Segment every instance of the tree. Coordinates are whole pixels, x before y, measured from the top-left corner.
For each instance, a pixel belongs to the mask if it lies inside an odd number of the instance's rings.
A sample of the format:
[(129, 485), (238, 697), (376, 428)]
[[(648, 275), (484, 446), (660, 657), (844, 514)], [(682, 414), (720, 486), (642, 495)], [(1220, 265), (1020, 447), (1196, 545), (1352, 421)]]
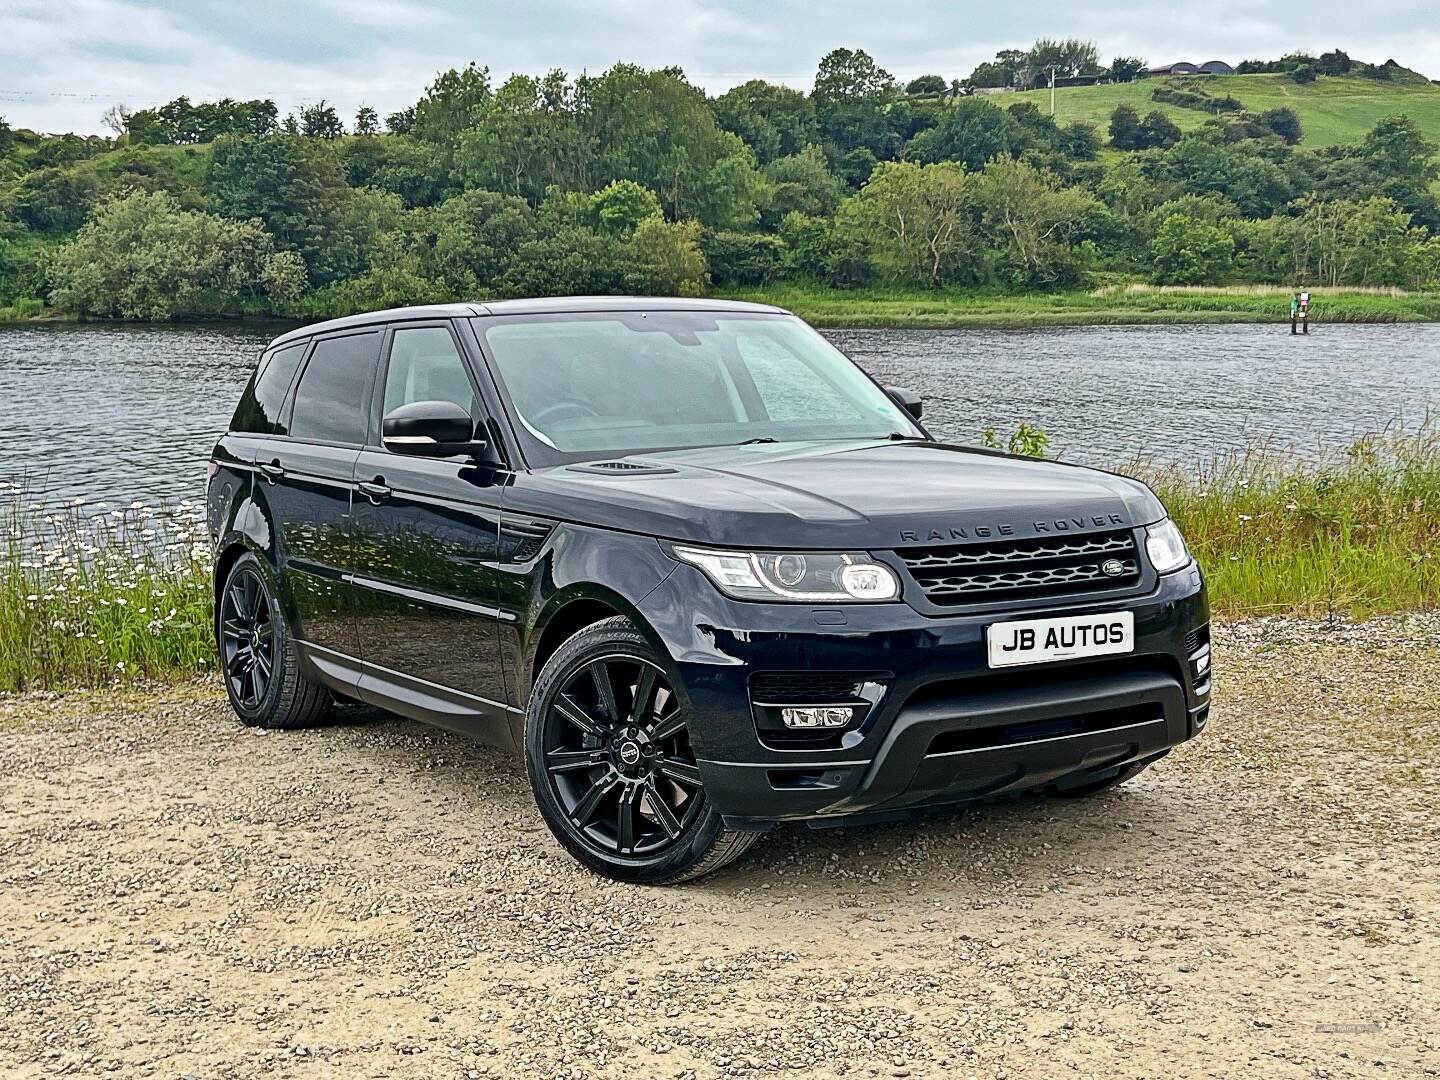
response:
[(519, 248), (540, 236), (535, 213), (524, 199), (489, 191), (469, 190), (419, 215), (420, 230), (429, 241), (421, 253), (421, 273), (450, 295), (474, 297), (493, 289)]
[(1212, 284), (1222, 281), (1233, 267), (1234, 238), (1218, 225), (1179, 213), (1174, 213), (1164, 219), (1151, 244), (1155, 281), (1161, 284)]
[(361, 136), (372, 136), (379, 133), (379, 118), (375, 109), (367, 105), (361, 105), (357, 111), (354, 124), (354, 134)]
[(701, 247), (713, 281), (718, 284), (749, 286), (766, 285), (779, 274), (784, 265), (786, 245), (780, 237), (773, 235), (717, 230), (708, 230), (701, 236)]
[(624, 179), (614, 181), (589, 197), (589, 207), (603, 232), (628, 235), (632, 233), (641, 222), (650, 217), (663, 215), (659, 200), (651, 191), (635, 181)]
[(1016, 155), (1025, 147), (1021, 126), (1011, 114), (982, 97), (967, 97), (959, 100), (949, 109), (939, 124), (912, 139), (906, 148), (906, 156), (924, 163), (947, 161), (960, 162), (972, 171), (978, 170), (995, 157)]
[(949, 281), (975, 277), (978, 251), (972, 220), (973, 202), (972, 179), (960, 165), (948, 161), (923, 166), (910, 162), (882, 162), (859, 193), (844, 204), (836, 226), (843, 238), (866, 244), (878, 269), (899, 280), (921, 282), (936, 288)]
[(1112, 60), (1109, 70), (1110, 77), (1113, 81), (1122, 83), (1131, 82), (1147, 69), (1147, 62), (1144, 58), (1129, 56), (1117, 56)]
[(1307, 63), (1302, 63), (1293, 68), (1290, 74), (1291, 79), (1298, 84), (1304, 84), (1314, 82), (1317, 76), (1316, 68), (1313, 64)]
[(1296, 215), (1283, 223), (1283, 237), (1290, 257), (1294, 280), (1327, 285), (1407, 285), (1413, 264), (1425, 239), (1425, 231), (1412, 227), (1409, 215), (1391, 200), (1378, 196), (1361, 201), (1339, 199), (1327, 201), (1307, 197), (1296, 202)]
[(623, 284), (626, 292), (642, 295), (700, 296), (708, 284), (708, 275), (704, 256), (700, 247), (700, 224), (694, 221), (669, 223), (656, 214), (645, 219), (636, 227), (629, 241)]
[(415, 122), (415, 110), (413, 106), (388, 115), (385, 122), (387, 131), (393, 134), (409, 135), (413, 133)]
[(99, 182), (92, 172), (71, 168), (41, 168), (25, 174), (14, 193), (16, 218), (37, 232), (60, 233), (72, 231), (80, 227), (100, 194)]
[(317, 103), (302, 108), (300, 119), (301, 132), (303, 136), (327, 139), (335, 139), (345, 134), (344, 126), (335, 109), (323, 99)]
[(111, 131), (118, 139), (126, 134), (132, 111), (122, 103), (115, 103), (108, 107), (102, 115), (102, 124)]
[(1435, 159), (1438, 146), (1425, 138), (1416, 122), (1407, 115), (1396, 115), (1379, 120), (1361, 143), (1360, 151), (1369, 164), (1392, 176), (1413, 178), (1418, 181), (1428, 183), (1440, 177), (1440, 168)]
[(948, 88), (948, 83), (942, 76), (931, 74), (926, 74), (911, 80), (905, 87), (905, 92), (910, 95), (940, 95), (946, 93)]
[(763, 165), (779, 157), (797, 154), (806, 146), (819, 141), (820, 136), (815, 105), (805, 94), (791, 88), (761, 80), (752, 80), (731, 89), (714, 100), (713, 109), (719, 126), (741, 137), (753, 151), (758, 162)]
[(1179, 128), (1164, 111), (1157, 109), (1147, 114), (1140, 123), (1140, 132), (1142, 144), (1145, 148), (1169, 149), (1180, 141), (1182, 134)]
[(976, 180), (974, 194), (982, 225), (1001, 252), (1003, 272), (1012, 284), (1036, 287), (1053, 287), (1072, 283), (1078, 279), (1080, 267), (1076, 249), (1087, 219), (1097, 207), (1092, 197), (1080, 189), (1063, 187), (1053, 175), (1039, 170), (1021, 161), (999, 158), (988, 165)]
[(994, 60), (980, 63), (969, 76), (968, 83), (974, 88), (995, 88), (1014, 87), (1019, 84), (1026, 55), (1022, 50), (1010, 49), (998, 51)]
[(354, 272), (340, 257), (334, 240), (344, 225), (343, 218), (352, 194), (329, 150), (299, 136), (285, 134), (267, 137), (227, 135), (215, 141), (204, 186), (220, 216), (236, 220), (259, 219), (281, 248), (297, 250), (304, 260), (310, 280), (319, 285)]
[(804, 148), (800, 153), (776, 159), (765, 167), (764, 174), (770, 185), (769, 215), (772, 223), (793, 212), (822, 217), (832, 216), (845, 194), (844, 184), (830, 170), (822, 152), (813, 145)]
[(462, 69), (453, 68), (439, 74), (413, 108), (411, 131), (420, 139), (452, 148), (462, 131), (470, 125), (476, 108), (490, 97), (489, 69), (479, 67), (472, 61)]
[(579, 124), (588, 145), (594, 147), (592, 185), (601, 186), (613, 179), (632, 179), (657, 192), (668, 216), (674, 220), (693, 215), (704, 198), (718, 204), (706, 186), (735, 180), (733, 164), (717, 175), (711, 171), (723, 159), (741, 153), (743, 145), (737, 137), (720, 129), (702, 91), (690, 84), (678, 69), (646, 70), (635, 65), (618, 64), (597, 78), (582, 80), (578, 91), (586, 103), (579, 115)]
[(209, 214), (185, 210), (168, 193), (136, 193), (101, 204), (75, 237), (57, 251), (52, 268), (52, 302), (60, 309), (81, 315), (160, 320), (183, 316), (213, 315), (233, 311), (243, 296), (267, 297), (273, 306), (295, 300), (305, 287), (304, 267), (293, 253), (275, 253), (271, 239), (256, 222), (228, 222)]
[(517, 195), (538, 204), (552, 185), (567, 190), (587, 190), (592, 184), (594, 148), (580, 123), (581, 92), (562, 71), (555, 70), (540, 78), (515, 74), (475, 109), (472, 126), (462, 133), (455, 154), (455, 166), (463, 185), (484, 187)]
[(1319, 75), (1338, 76), (1348, 74), (1352, 67), (1352, 61), (1348, 54), (1341, 50), (1337, 49), (1321, 54), (1315, 62), (1315, 69)]
[(1109, 124), (1109, 133), (1112, 146), (1120, 150), (1137, 150), (1145, 148), (1145, 134), (1137, 111), (1131, 105), (1121, 104), (1113, 110)]
[(1046, 82), (1052, 72), (1056, 78), (1066, 78), (1099, 71), (1099, 52), (1094, 42), (1071, 37), (1059, 40), (1044, 38), (1037, 40), (1025, 56), (1022, 71), (1022, 80), (1032, 85)]
[(1303, 131), (1300, 119), (1292, 108), (1282, 106), (1262, 112), (1258, 118), (1259, 122), (1280, 138), (1288, 145), (1297, 145), (1303, 140)]
[(832, 51), (820, 60), (811, 96), (817, 107), (823, 109), (840, 102), (890, 96), (894, 89), (894, 79), (890, 73), (877, 65), (871, 56), (863, 50), (840, 48)]

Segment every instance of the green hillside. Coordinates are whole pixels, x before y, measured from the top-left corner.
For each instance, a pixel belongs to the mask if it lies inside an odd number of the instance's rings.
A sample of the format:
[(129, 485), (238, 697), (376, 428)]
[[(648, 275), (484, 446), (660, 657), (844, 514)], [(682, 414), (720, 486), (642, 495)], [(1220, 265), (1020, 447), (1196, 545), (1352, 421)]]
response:
[[(1198, 83), (1214, 96), (1232, 95), (1253, 112), (1286, 105), (1294, 109), (1302, 121), (1306, 147), (1358, 142), (1377, 120), (1394, 114), (1409, 114), (1431, 140), (1440, 141), (1440, 87), (1425, 83), (1382, 82), (1363, 77), (1323, 77), (1303, 86), (1280, 74), (1213, 76)], [(1152, 79), (1125, 84), (1062, 88), (1056, 91), (1056, 117), (1059, 122), (1088, 121), (1104, 129), (1115, 106), (1127, 103), (1142, 113), (1160, 107), (1185, 131), (1208, 120), (1207, 113), (1154, 102), (1149, 95), (1161, 81)], [(1048, 112), (1049, 90), (1038, 90), (991, 98), (999, 105), (1019, 100), (1030, 101)]]

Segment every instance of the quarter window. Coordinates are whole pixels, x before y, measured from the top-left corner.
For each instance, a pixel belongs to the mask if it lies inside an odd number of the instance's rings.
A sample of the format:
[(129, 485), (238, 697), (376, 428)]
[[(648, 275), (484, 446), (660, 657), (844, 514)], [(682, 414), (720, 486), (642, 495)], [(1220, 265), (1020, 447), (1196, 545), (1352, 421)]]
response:
[(283, 435), (287, 432), (281, 420), (282, 407), (290, 384), (304, 354), (306, 343), (302, 342), (276, 351), (262, 359), (255, 376), (242, 398), (231, 423), (231, 431)]
[(420, 401), (447, 401), (457, 404), (476, 416), (474, 392), (463, 361), (448, 329), (441, 327), (418, 327), (396, 330), (393, 336), (385, 388), (383, 413), (387, 414), (401, 406)]
[(358, 445), (365, 443), (370, 393), (378, 357), (381, 334), (376, 332), (322, 340), (317, 343), (302, 374), (295, 395), (290, 434), (295, 438)]

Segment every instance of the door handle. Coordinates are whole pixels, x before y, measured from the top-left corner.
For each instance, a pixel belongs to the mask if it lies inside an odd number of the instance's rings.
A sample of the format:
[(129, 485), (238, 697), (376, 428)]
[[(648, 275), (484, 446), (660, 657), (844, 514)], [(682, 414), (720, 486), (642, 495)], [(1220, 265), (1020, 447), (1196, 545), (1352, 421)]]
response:
[(359, 492), (365, 495), (372, 504), (377, 504), (391, 493), (391, 488), (383, 482), (383, 477), (377, 477), (372, 481), (362, 481), (357, 485)]
[(285, 476), (285, 470), (277, 458), (270, 462), (259, 464), (259, 470), (272, 485), (276, 480)]

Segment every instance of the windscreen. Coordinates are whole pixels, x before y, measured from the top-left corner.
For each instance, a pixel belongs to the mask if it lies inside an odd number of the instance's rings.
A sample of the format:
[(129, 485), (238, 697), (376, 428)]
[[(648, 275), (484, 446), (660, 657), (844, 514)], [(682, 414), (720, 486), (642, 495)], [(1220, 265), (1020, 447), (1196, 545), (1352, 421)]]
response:
[(483, 323), (482, 334), (523, 431), (543, 459), (566, 460), (638, 451), (770, 441), (882, 438), (893, 433), (920, 435), (907, 414), (825, 339), (792, 316), (666, 311), (662, 312), (614, 312), (498, 318)]

